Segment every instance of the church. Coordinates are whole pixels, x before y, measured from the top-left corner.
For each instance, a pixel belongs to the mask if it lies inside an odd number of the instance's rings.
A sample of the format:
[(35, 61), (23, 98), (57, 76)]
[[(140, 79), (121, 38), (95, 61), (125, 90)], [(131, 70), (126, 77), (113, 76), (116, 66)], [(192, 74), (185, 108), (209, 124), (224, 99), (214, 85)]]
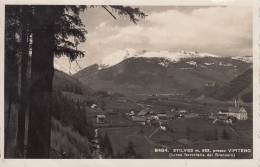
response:
[(233, 107), (229, 107), (227, 111), (223, 111), (223, 110), (219, 112), (219, 114), (223, 114), (229, 117), (234, 117), (238, 120), (246, 120), (248, 119), (248, 115), (246, 109), (244, 107), (240, 107), (238, 102), (235, 98), (235, 103), (234, 101), (235, 106)]

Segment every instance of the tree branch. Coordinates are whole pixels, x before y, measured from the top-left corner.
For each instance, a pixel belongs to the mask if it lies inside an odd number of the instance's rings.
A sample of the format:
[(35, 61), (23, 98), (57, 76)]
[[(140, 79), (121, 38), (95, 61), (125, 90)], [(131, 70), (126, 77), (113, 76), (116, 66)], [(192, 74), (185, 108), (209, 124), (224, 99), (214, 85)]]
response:
[(106, 6), (102, 5), (102, 9), (103, 8), (116, 20), (118, 19), (113, 15), (111, 11), (108, 10)]

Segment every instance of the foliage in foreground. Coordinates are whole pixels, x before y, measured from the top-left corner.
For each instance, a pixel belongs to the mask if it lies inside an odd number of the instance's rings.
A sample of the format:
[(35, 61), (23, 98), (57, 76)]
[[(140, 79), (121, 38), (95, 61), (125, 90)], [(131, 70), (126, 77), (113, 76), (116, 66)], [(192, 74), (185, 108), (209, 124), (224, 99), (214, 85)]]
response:
[(87, 138), (82, 136), (77, 132), (71, 128), (66, 126), (63, 126), (58, 120), (54, 119), (52, 119), (51, 124), (52, 122), (51, 139), (51, 157), (49, 158), (90, 158), (90, 150)]

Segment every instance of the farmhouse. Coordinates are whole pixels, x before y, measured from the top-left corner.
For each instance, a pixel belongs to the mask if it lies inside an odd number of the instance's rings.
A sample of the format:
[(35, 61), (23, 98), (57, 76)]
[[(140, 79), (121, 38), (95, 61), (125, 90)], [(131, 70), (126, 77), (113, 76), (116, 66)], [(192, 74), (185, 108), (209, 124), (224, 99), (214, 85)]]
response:
[(146, 119), (145, 117), (139, 116), (132, 116), (132, 119), (133, 121), (142, 125), (145, 125)]
[(96, 123), (99, 124), (104, 124), (105, 122), (105, 120), (106, 116), (104, 115), (97, 115), (96, 118)]
[(182, 109), (177, 112), (180, 114), (186, 114), (187, 112), (187, 110), (183, 109)]
[(164, 113), (161, 113), (157, 114), (158, 118), (163, 120), (167, 120), (168, 119), (168, 115)]
[(212, 123), (214, 124), (218, 122), (220, 123), (231, 124), (233, 123), (232, 119), (230, 117), (232, 116), (228, 116), (228, 115), (224, 113), (227, 113), (226, 109), (223, 113), (223, 111), (221, 111), (216, 114), (216, 118), (214, 119)]
[(162, 114), (157, 114), (157, 115), (159, 119), (160, 124), (167, 124), (168, 122), (168, 115), (166, 114), (164, 114), (160, 113)]
[(134, 116), (135, 115), (135, 111), (134, 110), (130, 110), (130, 112), (127, 112), (126, 115), (129, 116)]
[(230, 112), (225, 113), (226, 115), (235, 117), (236, 118), (239, 120), (247, 120), (248, 118), (247, 112), (244, 107), (232, 107), (227, 110)]
[(93, 104), (89, 107), (93, 109), (99, 107), (95, 104)]
[(147, 108), (142, 110), (138, 113), (136, 114), (139, 116), (144, 116), (149, 114), (153, 114), (154, 112), (149, 108)]

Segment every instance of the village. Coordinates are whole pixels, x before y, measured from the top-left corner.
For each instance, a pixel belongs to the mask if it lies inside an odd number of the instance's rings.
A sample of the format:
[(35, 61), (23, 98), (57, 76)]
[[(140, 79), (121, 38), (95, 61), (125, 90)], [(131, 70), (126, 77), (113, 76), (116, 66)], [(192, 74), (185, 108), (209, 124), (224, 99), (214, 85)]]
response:
[[(248, 118), (247, 112), (245, 108), (241, 106), (239, 106), (239, 104), (235, 99), (234, 106), (235, 107), (229, 107), (226, 109), (220, 109), (218, 112), (214, 113), (212, 112), (207, 115), (188, 111), (184, 109), (177, 110), (174, 108), (169, 111), (161, 112), (156, 112), (149, 107), (145, 108), (140, 111), (131, 110), (124, 115), (128, 116), (126, 117), (136, 123), (146, 126), (159, 126), (163, 127), (163, 126), (168, 124), (168, 121), (176, 119), (202, 118), (206, 119), (211, 120), (213, 124), (217, 123), (231, 124), (237, 121), (247, 120)], [(97, 116), (96, 114), (96, 123), (99, 124), (106, 124), (106, 115), (102, 114), (98, 114)], [(91, 107), (94, 108), (98, 106), (94, 105)]]
[[(120, 113), (120, 110), (114, 110), (102, 111), (96, 103), (91, 105), (92, 112), (87, 113), (87, 119), (93, 123), (94, 135), (92, 142), (93, 146), (93, 156), (100, 158), (121, 158), (125, 157), (144, 158), (169, 158), (167, 153), (159, 153), (155, 151), (158, 148), (163, 148), (167, 149), (172, 148), (187, 148), (192, 145), (199, 148), (206, 147), (211, 147), (216, 148), (220, 146), (222, 147), (226, 145), (232, 146), (235, 148), (250, 146), (251, 139), (247, 135), (246, 129), (250, 126), (248, 122), (250, 115), (248, 109), (239, 103), (239, 100), (234, 99), (233, 103), (211, 112), (198, 112), (187, 107), (183, 106), (183, 107), (171, 105), (171, 108), (161, 110), (155, 107), (152, 103), (148, 104), (144, 102), (139, 102), (136, 104), (143, 107), (140, 109), (130, 109)], [(126, 100), (120, 100), (121, 105), (129, 102)], [(109, 149), (104, 143), (104, 140), (108, 140), (105, 143), (110, 143)], [(129, 149), (130, 149), (133, 155), (128, 155)]]

